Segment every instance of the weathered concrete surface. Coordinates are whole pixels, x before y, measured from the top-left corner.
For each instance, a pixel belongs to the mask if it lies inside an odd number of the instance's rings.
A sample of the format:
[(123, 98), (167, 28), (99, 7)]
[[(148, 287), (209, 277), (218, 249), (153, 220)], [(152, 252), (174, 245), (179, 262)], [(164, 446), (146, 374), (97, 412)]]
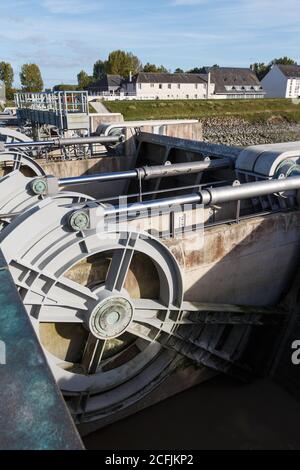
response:
[(109, 114), (109, 112), (107, 108), (105, 106), (102, 101), (98, 100), (89, 101), (92, 105), (98, 114)]
[[(167, 245), (179, 263), (183, 273), (185, 300), (203, 302), (255, 305), (263, 306), (276, 304), (284, 293), (290, 286), (298, 266), (300, 254), (300, 212), (289, 212), (260, 217), (256, 217), (236, 223), (226, 223), (216, 226), (184, 234), (175, 238), (163, 238), (162, 242)], [(154, 216), (150, 218), (138, 218), (129, 222), (128, 226), (135, 231), (151, 230), (160, 232), (170, 230), (170, 218), (168, 214)], [(185, 215), (190, 218), (192, 224), (205, 220), (207, 211), (201, 214), (202, 209), (197, 209), (198, 214), (194, 211), (187, 211)]]
[(180, 240), (166, 240), (167, 244), (179, 262), (184, 272), (185, 292), (185, 300), (196, 300), (202, 302), (209, 302), (254, 305), (272, 305), (277, 303), (285, 292), (290, 286), (298, 266), (300, 251), (300, 212), (274, 214), (242, 221), (238, 224), (226, 224), (206, 229), (204, 235), (204, 240), (196, 233), (187, 234)]
[[(90, 116), (90, 129), (91, 133), (92, 133), (96, 132), (97, 128), (100, 124), (109, 123), (116, 123), (123, 122), (124, 118), (122, 114), (120, 113), (106, 113), (100, 112), (102, 113), (92, 113), (88, 116)], [(92, 103), (93, 106), (96, 103)]]

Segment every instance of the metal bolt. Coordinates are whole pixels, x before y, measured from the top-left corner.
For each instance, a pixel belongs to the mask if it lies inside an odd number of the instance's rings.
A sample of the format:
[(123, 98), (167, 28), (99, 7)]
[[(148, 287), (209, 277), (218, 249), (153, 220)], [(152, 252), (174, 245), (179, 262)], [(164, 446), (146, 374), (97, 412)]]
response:
[(108, 324), (112, 326), (113, 325), (114, 325), (118, 322), (120, 318), (120, 314), (116, 311), (113, 311), (108, 314), (106, 319)]
[(48, 191), (48, 187), (47, 182), (45, 179), (39, 178), (37, 178), (33, 180), (31, 184), (31, 188), (34, 193), (34, 194), (41, 195), (46, 195)]
[(89, 217), (87, 213), (82, 211), (76, 211), (71, 214), (71, 215), (69, 219), (69, 224), (73, 231), (80, 231), (85, 230), (89, 227), (90, 223), (90, 221)]

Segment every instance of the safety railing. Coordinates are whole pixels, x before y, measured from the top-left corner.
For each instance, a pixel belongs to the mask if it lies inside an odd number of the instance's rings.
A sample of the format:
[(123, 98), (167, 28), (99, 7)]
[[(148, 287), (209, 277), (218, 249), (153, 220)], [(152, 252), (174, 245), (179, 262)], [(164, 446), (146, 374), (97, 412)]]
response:
[(15, 93), (15, 102), (18, 109), (29, 109), (39, 111), (50, 111), (60, 115), (65, 115), (75, 113), (88, 114), (88, 94), (84, 91), (57, 91), (59, 92), (46, 93), (48, 92), (40, 93)]

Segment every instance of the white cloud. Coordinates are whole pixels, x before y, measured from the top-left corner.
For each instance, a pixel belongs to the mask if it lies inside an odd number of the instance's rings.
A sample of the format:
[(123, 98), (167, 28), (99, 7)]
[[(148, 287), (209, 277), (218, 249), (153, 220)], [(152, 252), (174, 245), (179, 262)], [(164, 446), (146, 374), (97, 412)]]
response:
[(101, 9), (102, 6), (100, 2), (96, 0), (85, 0), (87, 1), (79, 0), (44, 0), (43, 5), (50, 13), (55, 14), (60, 14), (64, 13), (69, 14), (79, 14), (90, 13)]

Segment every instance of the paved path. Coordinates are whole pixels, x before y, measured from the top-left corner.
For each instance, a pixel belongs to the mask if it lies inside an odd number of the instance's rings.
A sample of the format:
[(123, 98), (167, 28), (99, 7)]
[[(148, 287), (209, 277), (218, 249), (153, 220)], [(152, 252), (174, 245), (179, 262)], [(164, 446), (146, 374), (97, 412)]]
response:
[(104, 114), (108, 114), (109, 112), (105, 106), (104, 106), (102, 102), (98, 101), (92, 101), (89, 103), (93, 106), (97, 113)]

